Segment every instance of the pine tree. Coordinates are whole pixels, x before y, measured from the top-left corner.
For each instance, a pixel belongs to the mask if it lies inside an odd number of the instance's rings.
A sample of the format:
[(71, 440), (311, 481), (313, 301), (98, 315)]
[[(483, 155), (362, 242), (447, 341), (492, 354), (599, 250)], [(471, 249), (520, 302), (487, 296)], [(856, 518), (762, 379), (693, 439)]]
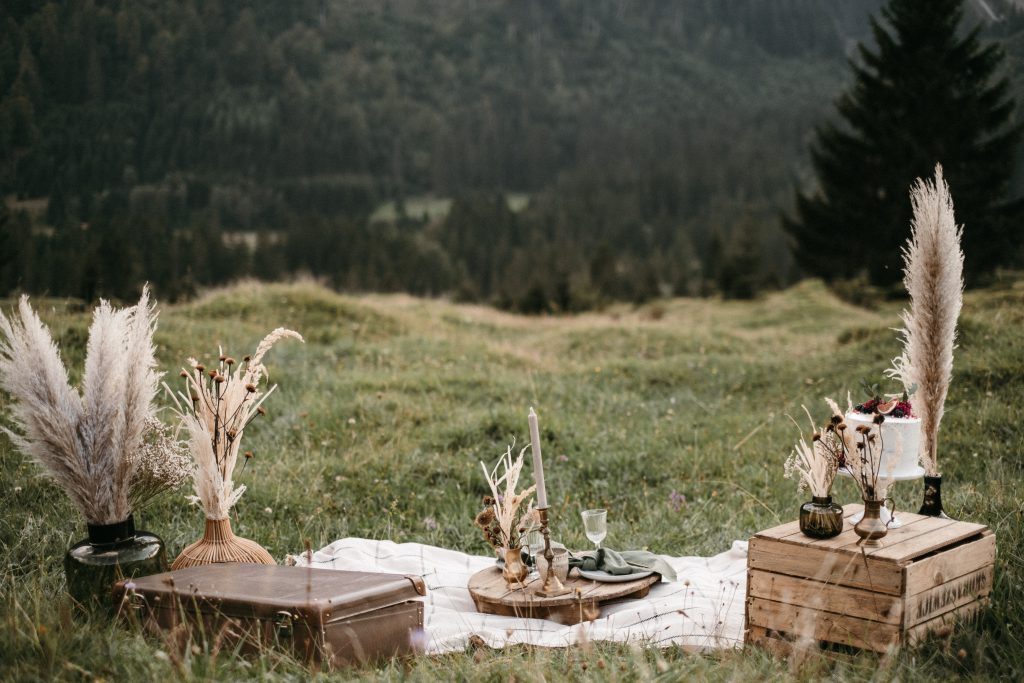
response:
[(872, 17), (871, 24), (877, 52), (859, 45), (860, 62), (851, 62), (855, 84), (836, 102), (841, 121), (819, 127), (810, 152), (820, 187), (811, 194), (798, 193), (796, 216), (783, 218), (783, 226), (792, 238), (796, 259), (803, 271), (829, 280), (850, 278), (866, 271), (871, 283), (890, 287), (902, 279), (900, 249), (909, 234), (911, 207), (907, 192), (916, 177), (930, 177), (936, 162), (942, 163), (955, 200), (957, 219), (963, 225), (967, 276), (972, 280), (1017, 256), (1016, 224), (1024, 213), (1024, 202), (1005, 200), (1022, 127), (1011, 122), (1014, 106), (1007, 78), (1000, 74), (1004, 53), (997, 44), (982, 45), (978, 28), (965, 32), (958, 30), (963, 16), (962, 0), (890, 0), (882, 11), (884, 22)]

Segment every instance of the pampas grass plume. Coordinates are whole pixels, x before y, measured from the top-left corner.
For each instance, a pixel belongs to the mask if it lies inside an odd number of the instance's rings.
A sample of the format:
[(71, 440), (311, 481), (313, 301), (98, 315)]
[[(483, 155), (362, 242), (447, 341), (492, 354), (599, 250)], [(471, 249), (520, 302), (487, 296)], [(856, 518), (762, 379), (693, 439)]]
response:
[(905, 347), (888, 374), (900, 380), (908, 391), (916, 386), (914, 409), (921, 419), (920, 460), (929, 476), (938, 476), (937, 437), (952, 374), (957, 321), (962, 305), (964, 283), (962, 274), (964, 256), (961, 249), (962, 227), (956, 225), (949, 187), (943, 177), (941, 165), (936, 165), (934, 182), (918, 179), (911, 191), (913, 211), (911, 235), (903, 252), (905, 285), (910, 298), (910, 307), (902, 313), (903, 327), (900, 332)]
[(0, 311), (0, 386), (14, 398), (12, 416), (19, 431), (4, 430), (18, 448), (35, 460), (67, 494), (90, 524), (109, 524), (124, 521), (132, 511), (132, 491), (147, 430), (155, 419), (153, 402), (159, 383), (152, 340), (157, 318), (146, 286), (137, 305), (119, 311), (103, 300), (95, 310), (89, 332), (81, 395), (70, 385), (68, 374), (52, 336), (30, 305), (27, 296), (20, 299), (16, 316), (8, 317)]

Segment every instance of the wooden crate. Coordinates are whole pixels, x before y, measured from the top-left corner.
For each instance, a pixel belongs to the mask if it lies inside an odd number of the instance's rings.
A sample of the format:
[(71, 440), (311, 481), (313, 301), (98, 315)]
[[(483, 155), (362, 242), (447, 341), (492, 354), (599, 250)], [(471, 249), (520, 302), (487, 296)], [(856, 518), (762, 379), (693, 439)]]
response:
[(831, 539), (815, 540), (801, 534), (796, 520), (756, 534), (749, 543), (746, 610), (746, 641), (785, 653), (796, 643), (820, 645), (835, 644), (883, 652), (890, 647), (915, 643), (930, 632), (947, 631), (955, 621), (971, 616), (987, 604), (992, 585), (996, 546), (994, 534), (984, 525), (898, 512), (897, 516), (904, 526), (889, 531), (880, 548), (868, 549), (860, 546), (848, 517), (861, 510), (861, 504), (844, 506), (846, 521), (842, 534)]

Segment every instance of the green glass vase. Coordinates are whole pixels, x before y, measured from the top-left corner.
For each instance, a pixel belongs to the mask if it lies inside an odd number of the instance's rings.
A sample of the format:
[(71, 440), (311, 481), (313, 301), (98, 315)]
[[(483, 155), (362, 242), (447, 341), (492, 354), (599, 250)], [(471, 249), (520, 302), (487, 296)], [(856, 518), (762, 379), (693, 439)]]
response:
[(103, 525), (88, 524), (88, 537), (74, 544), (66, 553), (64, 563), (68, 591), (75, 600), (85, 606), (113, 606), (112, 586), (115, 582), (123, 579), (159, 573), (167, 570), (167, 560), (163, 541), (156, 535), (146, 531), (136, 530), (133, 516), (129, 515), (127, 519), (119, 523)]
[(799, 518), (799, 527), (802, 533), (810, 537), (820, 539), (830, 538), (842, 533), (844, 522), (842, 507), (833, 502), (831, 496), (814, 496), (811, 501), (803, 504), (800, 509)]

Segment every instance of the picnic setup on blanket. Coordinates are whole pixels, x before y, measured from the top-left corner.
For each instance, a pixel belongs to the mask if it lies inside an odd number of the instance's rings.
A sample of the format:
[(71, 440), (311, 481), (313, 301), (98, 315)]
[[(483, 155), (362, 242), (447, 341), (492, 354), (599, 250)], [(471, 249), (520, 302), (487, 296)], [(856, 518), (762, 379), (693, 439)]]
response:
[[(899, 390), (887, 394), (876, 384), (866, 384), (867, 399), (844, 406), (827, 397), (828, 418), (818, 421), (803, 407), (809, 422), (783, 468), (811, 496), (781, 523), (710, 557), (675, 557), (616, 538), (605, 548), (610, 509), (586, 509), (572, 515), (550, 505), (538, 415), (531, 406), (525, 416), (531, 440), (517, 452), (511, 444), (493, 465), (479, 463), (488, 492), (473, 522), (490, 552), (473, 554), (422, 544), (349, 537), (286, 557), (282, 566), (257, 542), (234, 535), (228, 514), (246, 490), (233, 477), (254, 455), (240, 445), (247, 426), (267, 413), (263, 405), (277, 386), (268, 386), (264, 357), (281, 340), (304, 341), (298, 332), (278, 327), (240, 361), (220, 350), (213, 364), (189, 358), (178, 392), (163, 384), (179, 424), (173, 429), (157, 419), (154, 401), (161, 389), (153, 339), (157, 315), (146, 288), (136, 306), (118, 310), (103, 300), (93, 313), (81, 390), (73, 388), (49, 331), (23, 296), (16, 315), (0, 314), (0, 386), (14, 398), (10, 438), (60, 485), (87, 522), (88, 537), (68, 548), (64, 563), (68, 592), (83, 608), (106, 610), (157, 631), (191, 629), (195, 638), (239, 638), (249, 649), (275, 643), (292, 648), (299, 658), (333, 666), (420, 653), (433, 654), (464, 650), (468, 645), (565, 647), (597, 640), (704, 651), (754, 644), (785, 654), (797, 647), (843, 646), (884, 652), (948, 630), (986, 605), (993, 581), (997, 539), (985, 525), (950, 519), (942, 507), (937, 441), (950, 381), (963, 286), (961, 236), (940, 166), (933, 181), (918, 181), (912, 192), (914, 218), (903, 260), (910, 305), (902, 314), (902, 353), (885, 373)], [(177, 488), (190, 480), (204, 519), (203, 535), (168, 564), (164, 543), (156, 534), (136, 529), (133, 513), (158, 494)], [(896, 512), (887, 493), (893, 482), (924, 479), (923, 501), (918, 513)], [(840, 474), (854, 482), (862, 500), (841, 506), (831, 498), (833, 483)], [(568, 548), (557, 540), (576, 523), (595, 547)]]

